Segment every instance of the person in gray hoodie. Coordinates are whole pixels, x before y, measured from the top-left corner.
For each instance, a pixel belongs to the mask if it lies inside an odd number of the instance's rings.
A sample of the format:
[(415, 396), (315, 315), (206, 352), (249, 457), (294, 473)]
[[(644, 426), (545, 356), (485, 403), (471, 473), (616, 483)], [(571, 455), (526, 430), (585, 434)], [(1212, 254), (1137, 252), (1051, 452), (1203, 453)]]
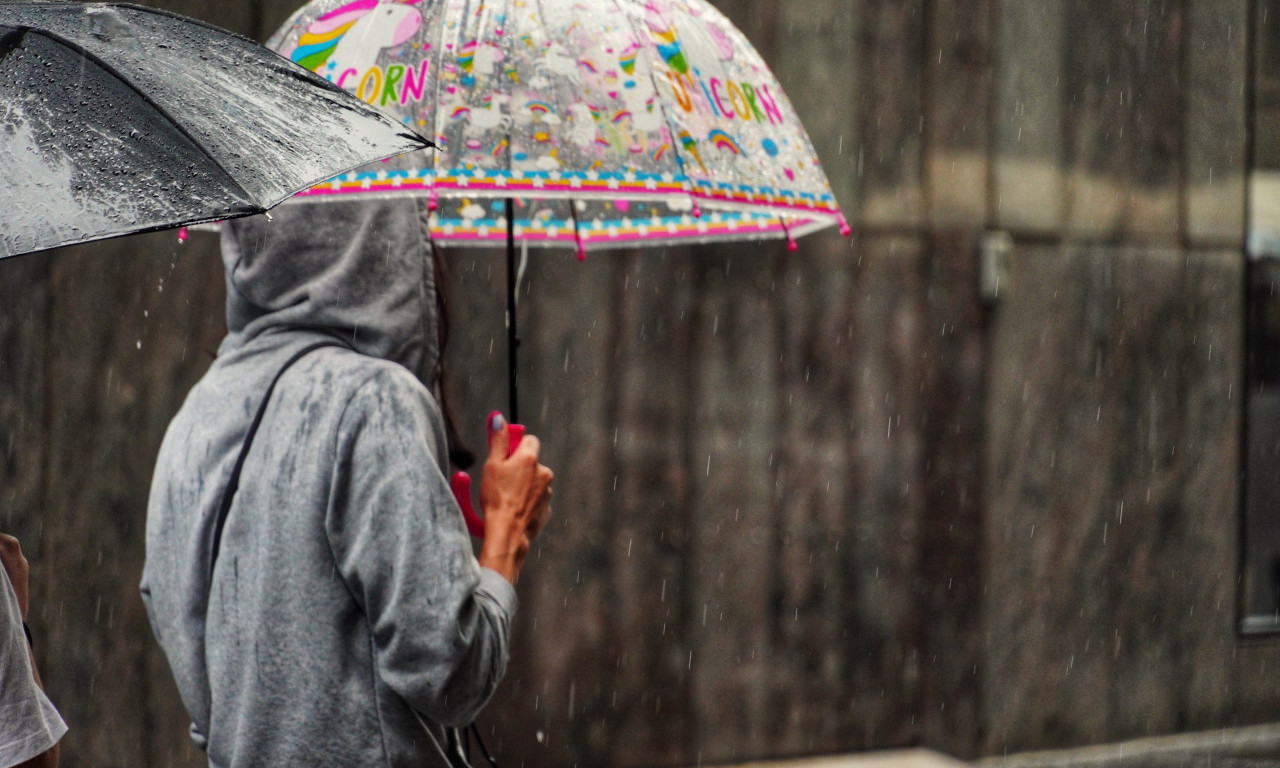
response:
[[(480, 488), (487, 529), (478, 560), (446, 478), (448, 443), (439, 398), (438, 295), (423, 206), (409, 199), (367, 203), (328, 202), (280, 206), (270, 220), (260, 216), (224, 224), (228, 333), (212, 366), (190, 393), (167, 430), (158, 456), (148, 508), (142, 597), (192, 721), (191, 735), (215, 768), (322, 766), (465, 766), (462, 728), (473, 720), (504, 674), (516, 595), (513, 588), (530, 543), (549, 517), (551, 472), (537, 462), (538, 440), (527, 435), (507, 458), (508, 429), (497, 416)], [(280, 375), (249, 448), (219, 538), (217, 517), (238, 457), (265, 393), (288, 359), (319, 340), (337, 344), (308, 352)]]

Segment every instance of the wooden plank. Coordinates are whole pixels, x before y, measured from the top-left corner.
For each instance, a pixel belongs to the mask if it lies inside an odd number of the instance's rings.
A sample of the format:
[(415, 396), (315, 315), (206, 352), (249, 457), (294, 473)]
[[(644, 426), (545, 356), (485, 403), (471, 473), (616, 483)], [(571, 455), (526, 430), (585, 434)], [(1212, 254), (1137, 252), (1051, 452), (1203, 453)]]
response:
[(695, 415), (690, 392), (693, 385), (695, 332), (698, 327), (697, 264), (689, 250), (667, 249), (657, 253), (637, 252), (624, 257), (621, 293), (615, 294), (613, 306), (619, 320), (615, 357), (620, 366), (615, 414), (617, 473), (610, 546), (613, 553), (609, 588), (613, 603), (609, 644), (616, 649), (613, 690), (609, 694), (616, 724), (609, 738), (609, 764), (622, 766), (687, 764), (692, 761), (691, 745), (689, 627), (687, 621), (690, 518), (697, 465), (688, 452)]
[(930, 5), (926, 65), (929, 100), (926, 106), (925, 149), (928, 219), (935, 226), (985, 226), (988, 222), (990, 170), (989, 165), (990, 128), (995, 51), (993, 46), (995, 17), (992, 0), (964, 0)]
[(1173, 239), (1181, 234), (1180, 208), (1183, 76), (1181, 65), (1183, 3), (1152, 0), (1118, 4), (1099, 0), (1070, 0), (1066, 4), (1066, 51), (1064, 116), (1068, 133), (1068, 230), (1075, 235), (1102, 236), (1134, 235)]
[[(1157, 681), (1151, 696), (1171, 698), (1174, 711), (1161, 723), (1142, 711), (1143, 699), (1124, 695), (1126, 669), (1115, 679), (1114, 701), (1131, 712), (1117, 719), (1117, 731), (1128, 721), (1134, 731), (1150, 732), (1153, 725), (1165, 732), (1222, 726), (1231, 719), (1231, 661), (1235, 656), (1235, 585), (1231, 584), (1239, 543), (1240, 402), (1243, 349), (1243, 258), (1234, 251), (1196, 251), (1188, 253), (1144, 253), (1124, 275), (1124, 304), (1137, 309), (1124, 332), (1135, 339), (1152, 339), (1141, 364), (1133, 366), (1148, 398), (1148, 424), (1140, 424), (1133, 441), (1132, 475), (1122, 491), (1135, 507), (1145, 503), (1153, 511), (1135, 562), (1152, 561), (1152, 577), (1164, 581), (1158, 601), (1152, 588), (1153, 621), (1143, 623), (1170, 662), (1170, 678)], [(1142, 303), (1151, 292), (1152, 274), (1167, 292), (1143, 311)], [(1153, 360), (1160, 362), (1160, 383), (1156, 384)], [(1117, 569), (1114, 577), (1119, 582), (1126, 574)]]
[[(0, 467), (0, 531), (19, 537), (26, 555), (35, 568), (41, 557), (41, 510), (47, 449), (43, 422), (46, 408), (45, 371), (48, 259), (41, 255), (1, 260), (0, 263), (0, 343)], [(37, 601), (45, 598), (44, 588), (33, 583), (32, 595)]]
[(922, 450), (916, 430), (920, 422), (915, 344), (924, 330), (919, 308), (923, 295), (920, 266), (927, 250), (918, 238), (888, 236), (863, 239), (854, 245), (853, 286), (848, 299), (853, 315), (849, 335), (852, 387), (849, 401), (838, 405), (848, 429), (848, 516), (851, 533), (841, 546), (841, 566), (848, 582), (848, 598), (839, 616), (848, 633), (842, 644), (850, 666), (851, 716), (856, 749), (919, 744), (921, 733), (918, 722), (921, 684), (920, 628), (916, 605), (915, 575), (919, 567), (920, 523), (926, 493), (919, 474)]
[(925, 17), (923, 0), (861, 0), (856, 42), (857, 70), (863, 74), (857, 84), (857, 105), (855, 179), (861, 191), (853, 219), (866, 225), (915, 227), (925, 220), (923, 179), (923, 130), (925, 121), (921, 62), (925, 57)]
[(787, 686), (789, 665), (775, 642), (782, 621), (774, 601), (779, 581), (786, 578), (787, 564), (779, 562), (782, 544), (774, 497), (778, 468), (777, 425), (780, 406), (776, 378), (780, 347), (777, 317), (777, 258), (784, 248), (775, 243), (748, 255), (728, 246), (707, 250), (698, 258), (699, 284), (691, 359), (692, 430), (684, 463), (691, 489), (687, 595), (683, 620), (689, 628), (687, 666), (692, 676), (691, 709), (697, 729), (695, 761), (712, 763), (776, 753), (787, 748), (790, 723), (776, 708), (775, 700)]
[(908, 711), (894, 665), (904, 650), (868, 625), (867, 614), (881, 607), (865, 599), (882, 571), (863, 556), (864, 547), (881, 543), (867, 540), (868, 519), (885, 512), (860, 505), (859, 478), (864, 473), (855, 459), (854, 438), (858, 424), (852, 415), (867, 364), (863, 356), (883, 343), (881, 334), (860, 323), (857, 302), (872, 261), (884, 269), (882, 248), (832, 235), (807, 239), (799, 252), (786, 260), (779, 284), (778, 320), (783, 344), (778, 364), (779, 453), (774, 503), (781, 533), (777, 607), (773, 611), (779, 681), (775, 717), (787, 724), (773, 755), (809, 754), (865, 747), (891, 739)]
[(994, 340), (989, 420), (986, 633), (987, 679), (1001, 682), (985, 692), (986, 752), (1083, 744), (1174, 731), (1190, 721), (1222, 723), (1227, 715), (1233, 611), (1223, 573), (1233, 560), (1239, 359), (1239, 257), (1217, 254), (1085, 248), (1027, 248), (1018, 254), (1012, 286), (998, 309)]
[(481, 719), (486, 741), (501, 764), (605, 765), (609, 763), (615, 669), (618, 653), (608, 647), (612, 614), (611, 565), (626, 553), (617, 549), (610, 535), (616, 503), (612, 418), (617, 386), (613, 368), (617, 331), (612, 306), (624, 278), (618, 253), (596, 254), (580, 264), (570, 251), (531, 253), (521, 321), (524, 354), (521, 365), (524, 423), (543, 442), (542, 460), (557, 473), (553, 522), (536, 544), (519, 585), (521, 605), (508, 677)]
[(981, 529), (978, 459), (967, 447), (977, 442), (982, 413), (981, 312), (974, 297), (976, 262), (966, 237), (954, 237), (928, 249), (918, 240), (872, 237), (849, 246), (838, 237), (807, 240), (801, 254), (785, 262), (778, 309), (783, 345), (778, 365), (781, 450), (775, 490), (780, 542), (773, 665), (779, 678), (773, 717), (787, 725), (768, 754), (787, 755), (925, 741), (955, 752), (972, 751), (979, 704), (974, 669), (979, 662), (977, 537)]
[(993, 124), (993, 217), (997, 227), (1034, 233), (1057, 233), (1066, 219), (1065, 155), (1066, 148), (1063, 124), (1064, 30), (1066, 15), (1065, 0), (1031, 0), (1027, 2), (999, 3), (997, 14), (998, 51), (995, 55), (995, 114)]
[(921, 512), (918, 570), (916, 576), (920, 652), (922, 656), (919, 719), (925, 742), (959, 755), (975, 754), (981, 719), (982, 614), (983, 510), (982, 456), (971, 448), (985, 440), (986, 332), (984, 314), (978, 296), (978, 258), (972, 235), (955, 232), (933, 236), (920, 268), (924, 279), (917, 301), (922, 323), (916, 342), (919, 422), (914, 428), (923, 450), (917, 470), (924, 497)]
[(1248, 3), (1243, 0), (1186, 0), (1187, 31), (1184, 48), (1187, 61), (1187, 81), (1184, 99), (1187, 236), (1193, 245), (1231, 247), (1239, 244), (1245, 224), (1246, 126), (1245, 84), (1247, 76), (1247, 55)]
[(1106, 735), (1106, 681), (1111, 671), (1113, 642), (1099, 573), (1103, 528), (1111, 508), (1096, 469), (1112, 431), (1101, 427), (1101, 383), (1091, 374), (1105, 344), (1105, 328), (1089, 333), (1088, 318), (1115, 303), (1114, 295), (1091, 295), (1088, 269), (1055, 248), (1026, 248), (1018, 252), (1012, 286), (1002, 293), (993, 338), (993, 367), (989, 401), (987, 569), (987, 641), (985, 674), (1001, 684), (984, 693), (984, 719), (989, 729), (983, 751), (990, 753), (1099, 741)]
[(853, 385), (852, 344), (853, 313), (848, 300), (854, 280), (850, 243), (835, 234), (807, 238), (799, 252), (785, 255), (777, 280), (776, 321), (782, 345), (776, 362), (778, 429), (773, 503), (780, 533), (778, 604), (773, 609), (777, 649), (774, 662), (779, 682), (775, 717), (786, 726), (774, 745), (774, 755), (812, 754), (843, 750), (862, 724), (851, 711), (853, 664), (846, 651), (849, 629), (841, 617), (853, 595), (843, 556), (854, 533), (847, 510), (852, 502), (848, 469), (850, 428), (846, 411)]

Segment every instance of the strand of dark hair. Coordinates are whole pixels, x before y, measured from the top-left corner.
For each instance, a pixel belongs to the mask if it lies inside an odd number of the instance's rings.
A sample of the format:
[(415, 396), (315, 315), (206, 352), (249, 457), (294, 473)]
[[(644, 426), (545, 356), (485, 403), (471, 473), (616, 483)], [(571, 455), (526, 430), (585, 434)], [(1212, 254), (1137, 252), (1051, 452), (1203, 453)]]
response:
[(445, 422), (449, 459), (454, 466), (461, 470), (466, 470), (475, 464), (475, 454), (466, 447), (458, 428), (448, 379), (445, 375), (445, 359), (450, 339), (450, 326), (445, 284), (448, 278), (445, 270), (443, 254), (437, 245), (432, 255), (433, 275), (435, 286), (438, 353), (435, 365), (434, 377), (439, 383), (440, 403)]

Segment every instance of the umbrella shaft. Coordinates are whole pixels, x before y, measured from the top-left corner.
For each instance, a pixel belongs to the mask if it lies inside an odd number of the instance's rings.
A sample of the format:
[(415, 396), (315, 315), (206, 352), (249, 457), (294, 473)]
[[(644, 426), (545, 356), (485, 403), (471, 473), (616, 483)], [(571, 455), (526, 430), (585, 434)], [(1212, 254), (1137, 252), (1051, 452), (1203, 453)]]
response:
[(509, 411), (508, 416), (511, 423), (519, 423), (517, 400), (517, 350), (519, 343), (516, 314), (516, 282), (517, 278), (515, 256), (514, 223), (514, 200), (508, 197), (505, 201), (505, 212), (507, 224), (507, 310), (509, 394)]

